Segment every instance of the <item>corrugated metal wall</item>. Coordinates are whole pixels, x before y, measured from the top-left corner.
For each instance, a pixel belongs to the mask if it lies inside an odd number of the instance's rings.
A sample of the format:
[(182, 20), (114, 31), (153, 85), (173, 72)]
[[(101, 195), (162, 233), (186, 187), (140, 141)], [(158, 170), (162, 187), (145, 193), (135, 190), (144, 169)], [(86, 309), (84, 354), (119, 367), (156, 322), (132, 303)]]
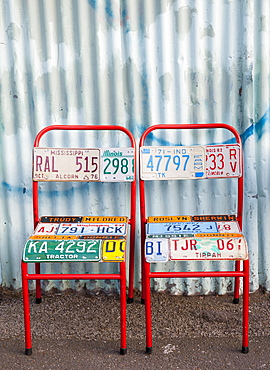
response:
[[(245, 163), (245, 200), (244, 227), (250, 247), (251, 269), (251, 292), (261, 286), (270, 291), (270, 230), (269, 225), (270, 203), (270, 140), (269, 136), (270, 114), (270, 29), (270, 0), (135, 0), (30, 0), (0, 0), (0, 178), (1, 182), (0, 231), (0, 284), (20, 288), (20, 260), (24, 243), (32, 229), (31, 200), (31, 148), (35, 136), (40, 129), (51, 124), (119, 124), (131, 130), (137, 140), (147, 126), (158, 123), (225, 122), (237, 127), (243, 139)], [(85, 214), (89, 205), (93, 214), (107, 214), (109, 206), (116, 206), (119, 214), (126, 211), (124, 192), (126, 186), (105, 185), (105, 192), (96, 184), (75, 186), (56, 184), (41, 188), (43, 214)], [(164, 184), (156, 184), (154, 199), (148, 210), (154, 214), (178, 213), (175, 199), (179, 199), (179, 207), (186, 212), (218, 212), (220, 205), (228, 212), (234, 212), (235, 204), (229, 205), (227, 196), (236, 194), (234, 188), (227, 183), (205, 182), (184, 184), (179, 190), (179, 183), (170, 183), (170, 199), (158, 195), (166, 189)], [(174, 293), (204, 293), (217, 292), (221, 294), (232, 291), (231, 279), (210, 280), (189, 279), (180, 281), (156, 280), (155, 289), (166, 289)], [(101, 138), (63, 135), (48, 140), (50, 145), (88, 145), (107, 146), (120, 143), (109, 133)], [(206, 132), (194, 138), (190, 135), (179, 137), (169, 134), (152, 138), (155, 144), (176, 144), (180, 140), (189, 145), (192, 141), (205, 143), (224, 142), (229, 138), (222, 133), (212, 135)], [(89, 265), (54, 265), (54, 270), (75, 271), (89, 271)], [(50, 283), (43, 288), (80, 288), (84, 282)], [(88, 282), (87, 289), (95, 289), (101, 287), (109, 291), (118, 287), (112, 282)], [(139, 287), (139, 262), (136, 267), (136, 286)], [(75, 190), (79, 190), (82, 198), (76, 202), (74, 197)], [(182, 267), (190, 269), (193, 263), (185, 263)], [(98, 271), (106, 266), (100, 264), (94, 268)], [(212, 197), (212, 202), (205, 201), (207, 196)], [(199, 267), (204, 269), (207, 264), (201, 263)]]

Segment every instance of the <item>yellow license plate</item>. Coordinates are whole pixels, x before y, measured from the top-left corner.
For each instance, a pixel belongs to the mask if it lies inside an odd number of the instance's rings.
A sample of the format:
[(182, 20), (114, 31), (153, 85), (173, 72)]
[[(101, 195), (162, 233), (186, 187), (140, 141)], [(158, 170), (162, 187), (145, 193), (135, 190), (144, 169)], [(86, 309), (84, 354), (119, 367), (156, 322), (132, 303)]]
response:
[(102, 250), (102, 260), (105, 262), (121, 262), (125, 260), (125, 252), (126, 240), (121, 239), (123, 240), (105, 240), (103, 241)]

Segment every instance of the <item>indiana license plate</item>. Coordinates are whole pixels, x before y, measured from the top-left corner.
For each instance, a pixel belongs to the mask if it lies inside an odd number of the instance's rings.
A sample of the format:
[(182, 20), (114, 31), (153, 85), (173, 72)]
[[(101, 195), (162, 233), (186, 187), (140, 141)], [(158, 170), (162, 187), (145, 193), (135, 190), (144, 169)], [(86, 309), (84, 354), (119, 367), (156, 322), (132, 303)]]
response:
[(205, 157), (205, 148), (202, 146), (192, 146), (186, 147), (182, 146), (174, 147), (153, 147), (142, 147), (140, 155), (141, 173), (141, 179), (146, 180), (159, 180), (182, 179), (188, 179), (205, 178), (206, 174), (205, 173), (206, 162)]
[(179, 234), (187, 234), (210, 233), (214, 233), (218, 232), (217, 225), (215, 222), (180, 222), (176, 223), (148, 223), (146, 231), (148, 235), (152, 235), (159, 234), (157, 235)]
[(72, 240), (28, 240), (25, 246), (23, 256), (23, 261), (28, 262), (96, 262), (100, 261), (100, 256), (101, 246), (102, 240), (83, 240), (76, 239)]
[(99, 149), (61, 148), (40, 148), (38, 147), (33, 149), (33, 180), (36, 181), (100, 181), (100, 154)]

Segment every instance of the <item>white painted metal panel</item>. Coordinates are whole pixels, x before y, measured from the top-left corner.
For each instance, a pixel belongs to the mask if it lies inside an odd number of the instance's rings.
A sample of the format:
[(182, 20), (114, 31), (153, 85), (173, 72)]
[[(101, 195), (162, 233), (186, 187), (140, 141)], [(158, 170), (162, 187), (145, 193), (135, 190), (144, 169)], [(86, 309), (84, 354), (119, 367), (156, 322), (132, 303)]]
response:
[[(20, 260), (24, 243), (32, 232), (31, 179), (31, 154), (34, 137), (41, 128), (53, 124), (121, 124), (132, 131), (137, 140), (146, 128), (157, 123), (177, 123), (224, 122), (232, 125), (239, 130), (243, 141), (245, 168), (245, 194), (244, 229), (250, 250), (251, 268), (251, 292), (261, 286), (270, 291), (270, 231), (269, 227), (270, 201), (270, 149), (269, 145), (270, 99), (270, 4), (268, 0), (254, 1), (250, 0), (228, 1), (169, 0), (111, 1), (82, 0), (78, 1), (64, 0), (0, 0), (0, 204), (0, 285), (20, 288)], [(170, 198), (160, 198), (166, 183), (147, 184), (147, 189), (153, 193), (153, 200), (148, 206), (151, 215), (179, 214), (178, 206), (183, 214), (217, 214), (222, 205), (223, 212), (235, 213), (236, 189), (226, 179), (191, 182), (169, 183)], [(106, 215), (111, 207), (115, 207), (117, 215), (126, 215), (126, 200), (123, 195), (128, 184), (91, 184), (40, 184), (44, 214), (71, 215), (87, 214), (90, 207), (93, 214)], [(199, 279), (155, 280), (155, 289), (166, 290), (176, 294), (189, 294), (217, 292), (223, 294), (232, 291), (232, 279)], [(220, 130), (214, 134), (207, 131), (194, 135), (188, 131), (184, 134), (159, 133), (153, 137), (153, 145), (208, 145), (231, 143), (230, 138)], [(111, 133), (104, 133), (100, 138), (95, 134), (91, 136), (59, 134), (55, 137), (51, 136), (41, 144), (45, 146), (98, 147), (118, 147), (119, 139)], [(53, 267), (45, 266), (46, 271), (89, 271), (91, 265), (57, 264)], [(70, 287), (77, 289), (84, 287), (82, 282), (51, 282), (43, 284), (45, 290), (55, 286), (61, 290)], [(86, 282), (87, 289), (102, 288), (108, 292), (118, 288), (116, 282)], [(196, 262), (195, 266), (204, 270), (209, 264), (211, 269), (217, 269), (216, 262)], [(176, 262), (182, 269), (193, 269), (193, 262)], [(139, 265), (139, 252), (135, 278), (136, 286), (140, 287)], [(105, 268), (95, 264), (94, 271)], [(224, 268), (232, 262), (224, 262), (220, 267)], [(80, 199), (74, 198), (77, 190), (80, 194)], [(121, 146), (130, 146), (128, 142), (121, 142)], [(137, 243), (139, 247), (139, 229)], [(165, 270), (165, 263), (160, 268)]]

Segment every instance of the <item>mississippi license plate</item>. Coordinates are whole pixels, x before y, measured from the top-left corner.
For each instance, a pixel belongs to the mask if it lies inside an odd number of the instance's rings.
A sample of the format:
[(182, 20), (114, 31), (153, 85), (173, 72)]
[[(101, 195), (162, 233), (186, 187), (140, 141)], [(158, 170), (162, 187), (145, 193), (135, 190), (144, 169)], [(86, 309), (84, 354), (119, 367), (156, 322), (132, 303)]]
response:
[(134, 181), (134, 148), (108, 148), (106, 149), (100, 149), (101, 155), (101, 182), (109, 182)]
[(100, 154), (99, 149), (84, 149), (76, 148), (78, 149), (64, 148), (33, 148), (33, 180), (38, 181), (100, 181)]
[(206, 166), (205, 155), (205, 147), (201, 146), (192, 146), (186, 147), (182, 146), (174, 147), (153, 147), (141, 147), (140, 159), (141, 171), (140, 175), (142, 180), (159, 180), (182, 179), (188, 179), (205, 178), (206, 176), (205, 170)]
[(76, 239), (72, 240), (28, 240), (25, 246), (23, 256), (23, 261), (28, 262), (96, 262), (100, 261), (100, 256), (101, 246), (102, 240), (83, 240)]
[(64, 224), (60, 224), (56, 234), (59, 235), (87, 235), (108, 236), (112, 235), (121, 236), (126, 236), (126, 223), (116, 224), (112, 223), (104, 224), (85, 223), (75, 224), (68, 224), (62, 223)]
[(218, 232), (217, 226), (216, 222), (178, 222), (173, 223), (148, 223), (146, 233), (149, 235), (159, 235), (180, 234), (187, 234), (210, 233), (214, 233)]
[(230, 144), (226, 145), (214, 145), (206, 147), (206, 178), (215, 178), (240, 177), (242, 173), (241, 164), (241, 148), (239, 144)]
[(180, 239), (176, 238), (170, 238), (170, 259), (173, 260), (223, 260), (243, 260), (247, 258), (247, 245), (244, 237), (230, 238), (219, 238), (216, 237), (212, 238), (184, 238)]
[(169, 259), (169, 239), (157, 239), (147, 238), (145, 241), (145, 257), (146, 261), (150, 263), (153, 262), (167, 262)]

